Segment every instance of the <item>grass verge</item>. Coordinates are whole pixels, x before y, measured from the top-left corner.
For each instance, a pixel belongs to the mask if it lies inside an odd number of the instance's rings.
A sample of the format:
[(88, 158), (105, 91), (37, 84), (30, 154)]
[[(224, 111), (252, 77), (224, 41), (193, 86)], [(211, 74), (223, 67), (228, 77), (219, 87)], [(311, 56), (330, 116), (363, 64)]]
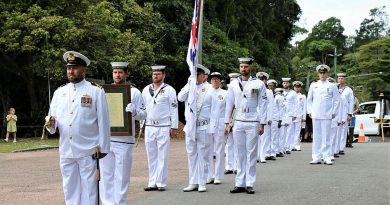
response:
[(52, 139), (42, 140), (39, 138), (23, 138), (17, 139), (17, 143), (13, 143), (11, 137), (9, 142), (5, 142), (4, 139), (1, 139), (0, 144), (0, 153), (9, 153), (18, 150), (32, 149), (41, 147), (50, 146), (58, 146), (59, 144), (59, 139)]

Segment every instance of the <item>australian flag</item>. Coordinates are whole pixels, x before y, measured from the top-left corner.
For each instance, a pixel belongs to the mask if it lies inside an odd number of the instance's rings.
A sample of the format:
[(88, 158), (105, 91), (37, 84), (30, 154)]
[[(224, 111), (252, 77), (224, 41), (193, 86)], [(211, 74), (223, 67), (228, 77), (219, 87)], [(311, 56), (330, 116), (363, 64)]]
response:
[(194, 8), (191, 26), (191, 32), (186, 61), (187, 61), (191, 75), (188, 82), (189, 90), (188, 99), (187, 99), (185, 112), (186, 124), (184, 130), (188, 136), (195, 138), (197, 113), (196, 112), (196, 100), (197, 96), (196, 89), (196, 67), (197, 61), (198, 39), (198, 33), (199, 11), (199, 0), (195, 0)]

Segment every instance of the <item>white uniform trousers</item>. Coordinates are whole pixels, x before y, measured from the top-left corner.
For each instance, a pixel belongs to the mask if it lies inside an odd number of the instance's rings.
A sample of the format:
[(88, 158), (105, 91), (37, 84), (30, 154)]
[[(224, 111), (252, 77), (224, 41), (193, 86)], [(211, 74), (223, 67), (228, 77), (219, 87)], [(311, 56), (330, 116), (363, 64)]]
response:
[(291, 151), (293, 147), (294, 143), (295, 128), (295, 124), (294, 122), (290, 122), (287, 127), (286, 130), (286, 138), (284, 149), (285, 147), (285, 151)]
[(92, 156), (88, 156), (80, 158), (60, 158), (60, 166), (63, 182), (63, 188), (65, 199), (66, 205), (96, 205), (97, 201), (97, 191), (96, 168), (96, 160), (92, 160)]
[(297, 122), (293, 122), (294, 126), (294, 130), (293, 141), (292, 147), (298, 150), (301, 150), (301, 146), (300, 144), (301, 140), (300, 138), (302, 123), (300, 118), (297, 118)]
[(329, 119), (313, 119), (313, 134), (312, 153), (312, 157), (313, 161), (319, 161), (322, 159), (326, 160), (330, 160), (331, 152), (331, 142), (330, 138), (331, 124), (331, 120)]
[(260, 137), (259, 135), (258, 144), (258, 152), (257, 159), (261, 161), (265, 161), (265, 158), (270, 156), (270, 141), (271, 135), (270, 137), (271, 126), (269, 125), (264, 125), (264, 132)]
[(348, 123), (343, 123), (345, 124), (340, 125), (340, 131), (341, 129), (339, 137), (340, 140), (339, 145), (339, 151), (344, 151), (344, 150), (346, 146), (347, 135), (348, 133), (347, 134), (348, 127)]
[(207, 180), (208, 172), (208, 163), (210, 146), (206, 130), (196, 130), (196, 134), (195, 139), (190, 139), (192, 138), (186, 135), (186, 148), (188, 156), (189, 181), (189, 184), (205, 185)]
[(237, 157), (236, 150), (233, 138), (233, 133), (231, 132), (228, 136), (227, 141), (226, 139), (226, 144), (225, 148), (226, 158), (225, 169), (228, 170), (237, 170)]
[(145, 126), (145, 143), (148, 161), (149, 174), (149, 178), (148, 187), (167, 187), (168, 163), (168, 157), (170, 142), (170, 127), (163, 127)]
[(100, 161), (101, 178), (100, 185), (100, 193), (101, 201), (103, 205), (126, 205), (129, 183), (130, 185), (130, 180), (132, 164), (132, 160), (133, 144), (124, 143), (116, 142), (110, 142), (110, 152), (102, 159)]
[(236, 121), (236, 122), (233, 128), (233, 136), (234, 142), (237, 148), (237, 155), (238, 153), (237, 162), (237, 173), (235, 181), (235, 186), (240, 187), (253, 187), (255, 183), (256, 179), (256, 164), (258, 149), (258, 128), (259, 124), (252, 122), (244, 122)]
[(271, 125), (271, 129), (270, 146), (270, 156), (274, 156), (275, 157), (278, 152), (279, 154), (279, 137), (280, 139), (279, 132), (280, 128), (278, 128), (278, 121), (273, 121)]
[(278, 145), (278, 152), (280, 153), (284, 153), (285, 151), (285, 146), (284, 148), (286, 137), (286, 127), (287, 126), (283, 125), (279, 128), (279, 134), (278, 138), (279, 136)]
[(225, 160), (224, 151), (225, 147), (224, 142), (224, 130), (220, 130), (216, 132), (218, 133), (209, 134), (210, 147), (214, 147), (215, 149), (215, 163), (214, 160), (214, 153), (210, 151), (209, 153), (208, 174), (208, 179), (217, 179), (219, 180), (224, 179), (224, 166)]
[(331, 126), (330, 138), (331, 142), (331, 156), (332, 160), (334, 158), (333, 155), (337, 153), (338, 155), (339, 145), (339, 130), (340, 126), (331, 127), (333, 126)]

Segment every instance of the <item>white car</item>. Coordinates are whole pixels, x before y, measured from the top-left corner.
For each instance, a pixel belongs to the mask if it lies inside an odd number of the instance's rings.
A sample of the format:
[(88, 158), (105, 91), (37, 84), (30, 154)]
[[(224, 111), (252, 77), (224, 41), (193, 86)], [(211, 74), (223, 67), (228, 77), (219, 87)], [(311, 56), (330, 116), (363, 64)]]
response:
[[(372, 101), (366, 102), (359, 104), (360, 108), (359, 114), (355, 115), (355, 118), (354, 135), (359, 135), (360, 125), (362, 122), (363, 126), (364, 134), (367, 135), (381, 135), (381, 129), (380, 124), (374, 122), (374, 118), (379, 118), (390, 119), (390, 115), (389, 102), (388, 100), (379, 100), (377, 101)], [(386, 128), (388, 128), (388, 125), (385, 125)]]

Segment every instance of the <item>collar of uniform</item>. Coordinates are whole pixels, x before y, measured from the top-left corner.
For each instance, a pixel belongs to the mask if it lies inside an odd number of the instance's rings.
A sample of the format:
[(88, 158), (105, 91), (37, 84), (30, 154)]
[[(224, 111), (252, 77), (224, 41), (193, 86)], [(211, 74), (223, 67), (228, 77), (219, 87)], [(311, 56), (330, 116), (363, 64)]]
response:
[(84, 79), (83, 80), (77, 83), (71, 83), (72, 87), (77, 88), (75, 89), (80, 88), (85, 85), (87, 81)]

